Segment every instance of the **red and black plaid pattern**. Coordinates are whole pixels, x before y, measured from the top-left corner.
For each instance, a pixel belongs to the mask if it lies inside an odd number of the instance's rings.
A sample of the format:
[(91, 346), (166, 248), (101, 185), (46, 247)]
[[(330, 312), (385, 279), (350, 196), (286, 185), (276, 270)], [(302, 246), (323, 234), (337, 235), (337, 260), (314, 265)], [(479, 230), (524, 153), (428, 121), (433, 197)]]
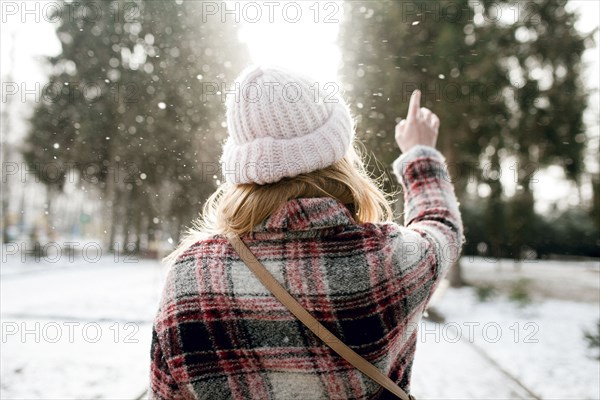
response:
[[(394, 170), (405, 190), (405, 228), (395, 223), (357, 224), (346, 206), (331, 198), (298, 198), (286, 203), (250, 233), (240, 236), (252, 252), (291, 294), (328, 329), (409, 392), (410, 374), (416, 347), (417, 325), (435, 287), (458, 256), (464, 239), (458, 206), (442, 155), (431, 147), (417, 146), (394, 162)], [(358, 371), (324, 344), (271, 295), (241, 260), (223, 235), (214, 235), (191, 246), (169, 270), (160, 306), (153, 327), (150, 397), (158, 399), (382, 399), (390, 394)]]

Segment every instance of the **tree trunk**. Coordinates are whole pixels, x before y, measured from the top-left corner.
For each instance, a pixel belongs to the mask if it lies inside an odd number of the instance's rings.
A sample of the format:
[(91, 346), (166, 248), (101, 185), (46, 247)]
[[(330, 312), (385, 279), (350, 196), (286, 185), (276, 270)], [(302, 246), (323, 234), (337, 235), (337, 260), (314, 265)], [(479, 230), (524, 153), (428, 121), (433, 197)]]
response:
[(110, 252), (114, 252), (115, 248), (116, 231), (116, 227), (118, 219), (117, 212), (118, 201), (117, 197), (118, 197), (119, 186), (117, 180), (119, 176), (119, 172), (115, 169), (119, 166), (115, 163), (111, 163), (108, 167), (106, 178), (105, 187), (103, 191), (106, 199), (110, 205), (107, 210), (106, 217), (110, 224), (109, 229), (108, 248)]
[[(466, 187), (466, 181), (464, 172), (459, 168), (460, 164), (453, 145), (454, 142), (450, 135), (444, 135), (442, 140), (441, 149), (446, 159), (446, 162), (449, 168), (449, 173), (455, 172), (455, 176), (450, 176), (451, 179), (454, 186), (457, 197), (458, 197), (462, 194)], [(448, 272), (447, 277), (451, 287), (456, 288), (463, 287), (466, 283), (463, 277), (461, 262), (460, 264), (460, 257), (452, 266)]]
[(120, 216), (120, 210), (121, 192), (119, 187), (116, 185), (115, 189), (110, 198), (112, 202), (112, 205), (110, 210), (111, 214), (110, 239), (109, 248), (111, 252), (114, 252), (115, 250), (120, 251), (116, 242), (117, 236), (117, 230), (119, 226)]
[(448, 279), (451, 287), (456, 288), (464, 287), (466, 283), (463, 278), (461, 265), (460, 264), (460, 258), (452, 266), (449, 271), (447, 275), (447, 279)]

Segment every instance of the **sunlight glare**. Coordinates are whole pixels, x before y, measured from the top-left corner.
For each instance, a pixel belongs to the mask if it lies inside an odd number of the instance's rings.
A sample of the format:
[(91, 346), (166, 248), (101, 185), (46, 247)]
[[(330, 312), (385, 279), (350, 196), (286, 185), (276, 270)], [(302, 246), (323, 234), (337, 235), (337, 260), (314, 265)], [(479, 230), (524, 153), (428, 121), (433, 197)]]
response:
[(240, 39), (247, 43), (253, 63), (274, 64), (295, 69), (308, 74), (321, 82), (329, 82), (337, 79), (337, 71), (340, 58), (340, 51), (336, 42), (339, 24), (342, 18), (343, 9), (341, 1), (329, 2), (290, 2), (301, 7), (290, 11), (291, 7), (285, 8), (286, 2), (277, 2), (278, 7), (273, 8), (272, 17), (272, 22), (269, 21), (269, 9), (261, 7), (263, 15), (257, 22), (252, 22), (247, 18), (242, 18)]

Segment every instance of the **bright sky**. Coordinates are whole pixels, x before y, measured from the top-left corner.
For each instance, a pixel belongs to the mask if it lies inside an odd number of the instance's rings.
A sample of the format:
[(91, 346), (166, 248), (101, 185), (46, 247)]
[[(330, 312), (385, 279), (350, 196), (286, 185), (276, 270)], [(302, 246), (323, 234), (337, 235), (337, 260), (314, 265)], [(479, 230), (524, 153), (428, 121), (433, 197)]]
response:
[[(277, 2), (273, 9), (262, 5), (259, 10), (246, 6), (249, 2), (240, 2), (242, 26), (240, 37), (249, 47), (253, 61), (259, 63), (273, 63), (301, 70), (322, 81), (336, 80), (340, 54), (335, 42), (338, 31), (338, 21), (342, 20), (343, 8), (341, 1), (314, 2), (300, 1), (296, 2)], [(4, 82), (10, 70), (12, 80), (28, 90), (44, 84), (45, 74), (39, 60), (45, 55), (55, 55), (61, 50), (54, 31), (55, 25), (42, 19), (36, 22), (34, 15), (6, 15), (4, 6), (7, 2), (2, 2), (1, 46), (0, 71)], [(598, 170), (597, 150), (599, 145), (599, 123), (600, 109), (598, 93), (600, 74), (598, 47), (587, 51), (583, 60), (589, 65), (584, 80), (592, 94), (585, 117), (592, 148), (587, 158), (589, 167)], [(561, 182), (561, 172), (551, 168), (547, 173), (537, 174), (538, 182), (534, 186), (539, 203), (535, 206), (543, 212), (551, 202), (568, 199), (574, 188), (566, 182)], [(569, 1), (568, 8), (578, 10), (581, 16), (577, 28), (583, 32), (589, 32), (598, 26), (598, 16), (600, 12), (600, 2), (593, 0)], [(15, 130), (13, 138), (20, 136), (25, 130), (24, 122), (13, 121)], [(16, 106), (24, 117), (30, 108)], [(233, 10), (233, 3), (229, 0), (229, 7)], [(14, 45), (14, 57), (10, 56)], [(600, 42), (596, 34), (596, 43)], [(2, 106), (6, 105), (3, 98)]]
[(253, 61), (263, 63), (275, 63), (301, 70), (321, 81), (335, 81), (337, 77), (337, 70), (341, 54), (336, 42), (339, 25), (343, 15), (343, 1), (316, 2), (308, 1), (290, 2), (300, 5), (300, 8), (292, 7), (285, 8), (281, 7), (272, 10), (273, 22), (269, 22), (268, 15), (268, 9), (264, 10), (263, 17), (259, 22), (253, 23), (246, 19), (242, 25), (240, 35), (241, 39), (247, 42)]

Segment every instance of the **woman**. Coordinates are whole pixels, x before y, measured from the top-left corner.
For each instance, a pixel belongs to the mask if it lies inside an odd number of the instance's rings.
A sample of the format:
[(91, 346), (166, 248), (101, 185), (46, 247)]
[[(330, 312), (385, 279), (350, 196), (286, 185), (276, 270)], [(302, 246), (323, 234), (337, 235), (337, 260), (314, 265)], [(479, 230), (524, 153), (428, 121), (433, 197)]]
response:
[(432, 294), (460, 252), (463, 241), (463, 226), (443, 156), (435, 148), (439, 124), (438, 117), (426, 108), (420, 108), (420, 91), (412, 93), (407, 118), (397, 124), (395, 139), (403, 154), (393, 164), (394, 172), (405, 192), (405, 227), (394, 223), (387, 198), (367, 174), (354, 146), (354, 122), (343, 98), (314, 90), (319, 87), (306, 76), (281, 68), (252, 66), (241, 74), (226, 101), (228, 134), (221, 160), (225, 181), (205, 204), (202, 217), (166, 261), (171, 264), (153, 329), (150, 396), (156, 399), (382, 399), (391, 394), (349, 364), (303, 325), (261, 284), (230, 245), (226, 236), (236, 232), (251, 251), (302, 306), (335, 335), (408, 392), (420, 318)]

